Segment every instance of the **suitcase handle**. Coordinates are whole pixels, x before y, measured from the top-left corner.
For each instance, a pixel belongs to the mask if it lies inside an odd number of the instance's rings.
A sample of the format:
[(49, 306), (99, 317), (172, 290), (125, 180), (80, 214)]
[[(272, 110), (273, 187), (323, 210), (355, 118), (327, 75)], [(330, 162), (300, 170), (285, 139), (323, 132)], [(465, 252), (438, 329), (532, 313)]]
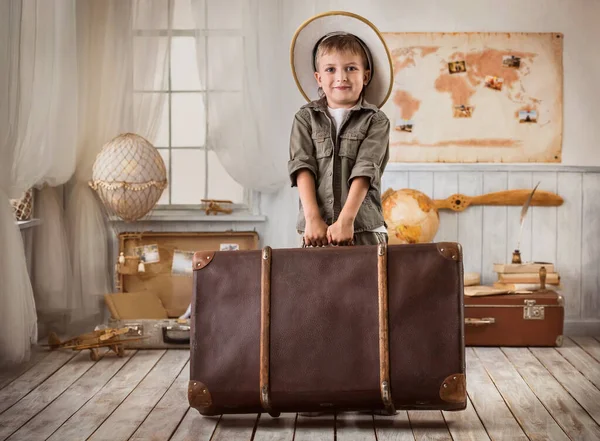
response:
[(465, 318), (465, 325), (478, 326), (493, 324), (495, 323), (495, 318), (491, 317), (489, 318)]
[[(190, 339), (189, 334), (190, 328), (189, 326), (162, 326), (163, 343), (182, 344), (190, 344)], [(168, 332), (171, 331), (188, 331), (188, 337), (179, 338), (175, 338), (169, 337)]]

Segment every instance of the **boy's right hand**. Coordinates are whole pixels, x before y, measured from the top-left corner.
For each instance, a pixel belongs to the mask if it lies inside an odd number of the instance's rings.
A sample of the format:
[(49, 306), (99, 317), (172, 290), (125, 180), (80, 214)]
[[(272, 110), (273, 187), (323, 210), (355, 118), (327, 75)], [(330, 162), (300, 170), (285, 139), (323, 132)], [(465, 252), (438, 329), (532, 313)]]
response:
[(306, 218), (306, 223), (305, 227), (304, 240), (306, 246), (324, 246), (328, 245), (327, 232), (328, 225), (327, 225), (320, 216), (318, 217), (310, 218)]

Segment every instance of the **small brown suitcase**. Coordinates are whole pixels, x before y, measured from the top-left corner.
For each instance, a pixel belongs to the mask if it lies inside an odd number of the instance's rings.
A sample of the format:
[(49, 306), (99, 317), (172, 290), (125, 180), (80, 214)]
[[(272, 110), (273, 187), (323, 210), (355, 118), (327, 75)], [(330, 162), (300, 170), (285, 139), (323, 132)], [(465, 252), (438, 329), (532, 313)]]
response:
[(505, 294), (477, 297), (465, 297), (465, 340), (466, 346), (561, 346), (563, 338), (564, 304), (563, 297), (553, 291), (546, 290), (533, 292), (529, 294)]
[(428, 409), (461, 410), (466, 408), (466, 381), (465, 377), (462, 250), (457, 243), (279, 249), (265, 248), (261, 251), (197, 252), (194, 258), (194, 294), (191, 325), (191, 363), (188, 402), (203, 415), (267, 412), (273, 416), (283, 412), (382, 410), (392, 414), (398, 409)]

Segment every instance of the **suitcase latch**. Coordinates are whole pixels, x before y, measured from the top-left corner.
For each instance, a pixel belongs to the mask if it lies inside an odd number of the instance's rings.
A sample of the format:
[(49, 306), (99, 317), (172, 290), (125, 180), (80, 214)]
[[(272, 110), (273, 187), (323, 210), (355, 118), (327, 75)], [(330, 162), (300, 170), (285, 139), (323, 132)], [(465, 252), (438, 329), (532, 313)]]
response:
[(523, 313), (523, 318), (526, 320), (544, 320), (545, 313), (544, 312), (544, 306), (536, 306), (536, 300), (525, 300), (525, 305)]

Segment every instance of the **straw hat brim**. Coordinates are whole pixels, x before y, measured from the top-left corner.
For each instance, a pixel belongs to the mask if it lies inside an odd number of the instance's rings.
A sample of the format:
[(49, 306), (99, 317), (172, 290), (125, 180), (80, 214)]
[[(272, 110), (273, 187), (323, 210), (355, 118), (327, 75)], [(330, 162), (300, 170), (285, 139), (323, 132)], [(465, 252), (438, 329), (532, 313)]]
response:
[(366, 45), (371, 53), (372, 61), (371, 79), (365, 91), (365, 100), (381, 109), (391, 94), (393, 82), (393, 69), (391, 56), (383, 37), (377, 28), (369, 21), (363, 17), (356, 14), (344, 11), (332, 11), (315, 15), (300, 25), (293, 37), (290, 49), (290, 60), (292, 72), (297, 85), (304, 98), (309, 102), (320, 98), (318, 94), (318, 86), (314, 77), (313, 62), (313, 51), (315, 46), (322, 37), (330, 32), (341, 31), (355, 35)]

